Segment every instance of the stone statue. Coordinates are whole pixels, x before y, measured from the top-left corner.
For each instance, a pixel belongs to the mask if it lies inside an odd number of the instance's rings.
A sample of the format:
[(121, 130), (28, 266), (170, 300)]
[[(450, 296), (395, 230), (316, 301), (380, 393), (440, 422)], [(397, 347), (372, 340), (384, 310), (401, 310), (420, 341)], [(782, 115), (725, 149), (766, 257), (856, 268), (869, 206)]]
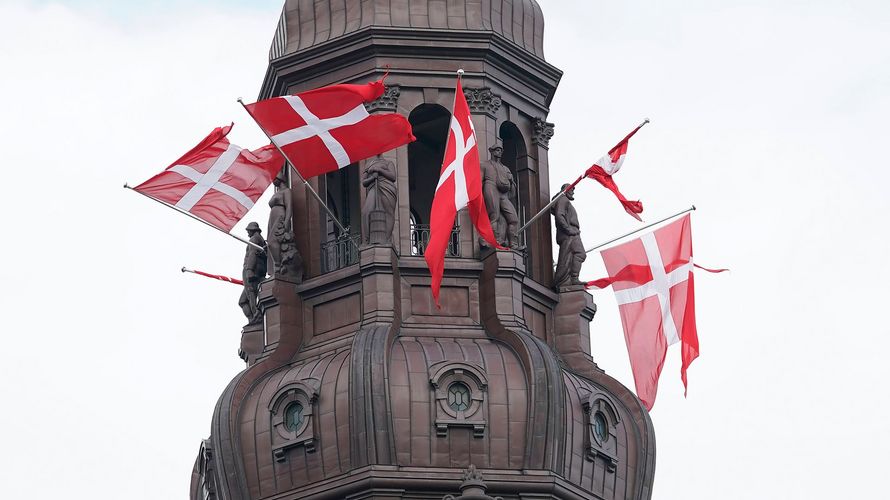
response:
[(378, 155), (375, 159), (368, 161), (365, 165), (362, 184), (366, 189), (366, 197), (362, 212), (362, 240), (364, 244), (391, 244), (395, 218), (395, 212), (397, 205), (396, 170), (393, 162)]
[[(242, 274), (243, 288), (239, 303), (250, 324), (256, 322), (259, 318), (259, 313), (257, 305), (257, 295), (259, 283), (266, 277), (267, 267), (267, 256), (265, 250), (260, 250), (251, 245), (247, 245)], [(265, 249), (266, 243), (261, 234), (261, 230), (257, 222), (250, 222), (246, 228), (250, 242)]]
[(489, 148), (491, 159), (482, 164), (482, 189), (484, 200), (495, 237), (499, 244), (508, 248), (522, 250), (518, 235), (519, 219), (516, 209), (510, 199), (515, 187), (513, 176), (509, 168), (500, 161), (504, 149), (497, 144)]
[(273, 182), (276, 192), (269, 201), (270, 211), (268, 226), (268, 250), (272, 263), (272, 276), (293, 279), (298, 283), (302, 282), (303, 272), (303, 262), (295, 243), (294, 234), (291, 227), (292, 215), (292, 193), (283, 177), (280, 173)]
[[(554, 277), (554, 288), (558, 289), (563, 286), (583, 284), (579, 277), (582, 264), (586, 259), (586, 253), (580, 237), (580, 228), (577, 214), (571, 202), (574, 198), (574, 188), (572, 188), (552, 206), (551, 212), (555, 218), (557, 244), (559, 245), (559, 251), (556, 269)], [(566, 189), (570, 184), (563, 184), (561, 191)]]

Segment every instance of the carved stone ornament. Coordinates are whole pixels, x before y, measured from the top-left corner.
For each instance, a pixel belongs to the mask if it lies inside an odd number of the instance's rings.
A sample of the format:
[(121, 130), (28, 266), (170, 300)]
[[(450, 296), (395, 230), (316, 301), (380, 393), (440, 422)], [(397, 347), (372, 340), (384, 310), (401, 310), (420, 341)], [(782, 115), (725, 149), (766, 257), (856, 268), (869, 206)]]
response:
[(486, 495), (487, 486), (484, 481), (482, 473), (471, 463), (463, 475), (463, 481), (460, 486), (461, 495), (457, 497), (450, 495), (446, 495), (442, 500), (503, 500), (502, 497), (493, 497)]
[(603, 460), (608, 472), (616, 472), (618, 461), (618, 426), (621, 420), (614, 403), (603, 393), (591, 393), (584, 391), (581, 396), (586, 431), (584, 437), (585, 455), (588, 461)]
[(308, 378), (300, 381), (291, 383), (279, 389), (272, 398), (269, 406), (272, 431), (272, 451), (276, 462), (282, 462), (286, 460), (287, 450), (302, 445), (310, 454), (316, 450), (317, 422), (315, 415), (318, 397), (319, 381), (313, 378)]
[(449, 427), (468, 427), (473, 429), (473, 437), (480, 438), (484, 436), (486, 421), (484, 406), (487, 387), (487, 379), (482, 368), (465, 362), (444, 361), (431, 365), (430, 370), (430, 382), (434, 392), (435, 408), (435, 424), (437, 437), (447, 437)]
[(554, 134), (554, 129), (555, 125), (540, 118), (536, 118), (534, 122), (534, 131), (532, 137), (532, 143), (540, 146), (545, 149), (549, 149), (549, 143)]
[(388, 112), (396, 112), (400, 95), (400, 86), (385, 86), (384, 92), (380, 97), (373, 101), (365, 104), (366, 110), (370, 113), (379, 111)]
[(463, 88), (464, 92), (470, 111), (475, 114), (482, 113), (494, 118), (502, 103), (501, 97), (495, 94), (489, 88)]

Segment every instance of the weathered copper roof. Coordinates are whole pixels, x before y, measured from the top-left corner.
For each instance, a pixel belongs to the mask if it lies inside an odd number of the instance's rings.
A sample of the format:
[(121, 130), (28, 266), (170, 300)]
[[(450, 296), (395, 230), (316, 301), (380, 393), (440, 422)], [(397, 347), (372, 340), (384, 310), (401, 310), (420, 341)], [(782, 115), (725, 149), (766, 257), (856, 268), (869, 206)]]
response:
[(446, 30), (488, 31), (501, 35), (527, 51), (543, 59), (543, 16), (540, 8), (535, 0), (286, 0), (270, 52), (270, 60), (285, 56), (362, 29), (374, 26), (381, 27), (411, 28), (415, 30)]

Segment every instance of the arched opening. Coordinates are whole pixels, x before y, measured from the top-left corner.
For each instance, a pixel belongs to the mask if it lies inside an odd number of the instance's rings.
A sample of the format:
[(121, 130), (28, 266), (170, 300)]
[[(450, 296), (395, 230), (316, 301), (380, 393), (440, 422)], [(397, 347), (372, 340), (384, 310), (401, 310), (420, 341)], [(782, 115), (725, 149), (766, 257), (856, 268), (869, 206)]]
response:
[(324, 175), (324, 189), (327, 205), (343, 226), (347, 229), (349, 233), (343, 233), (337, 225), (325, 211), (321, 211), (322, 223), (322, 257), (321, 261), (322, 273), (329, 272), (353, 264), (357, 262), (357, 244), (360, 238), (359, 231), (360, 213), (358, 164), (352, 164), (346, 167)]
[[(499, 129), (499, 134), (503, 147), (502, 163), (510, 169), (517, 187), (510, 197), (512, 202), (518, 213), (521, 228), (530, 217), (534, 215), (531, 211), (531, 199), (530, 172), (528, 168), (528, 155), (525, 141), (517, 126), (513, 122), (503, 122)], [(526, 270), (529, 275), (533, 275), (530, 256), (533, 251), (534, 245), (530, 245), (527, 236), (530, 232), (526, 231), (520, 235), (520, 240), (526, 247)]]
[[(444, 155), (451, 115), (443, 106), (436, 104), (421, 104), (410, 113), (409, 118), (416, 141), (408, 144), (408, 158), (409, 208), (411, 228), (411, 255), (422, 255), (429, 238), (430, 211)], [(451, 243), (448, 248), (448, 255), (458, 255), (457, 223), (454, 230)]]

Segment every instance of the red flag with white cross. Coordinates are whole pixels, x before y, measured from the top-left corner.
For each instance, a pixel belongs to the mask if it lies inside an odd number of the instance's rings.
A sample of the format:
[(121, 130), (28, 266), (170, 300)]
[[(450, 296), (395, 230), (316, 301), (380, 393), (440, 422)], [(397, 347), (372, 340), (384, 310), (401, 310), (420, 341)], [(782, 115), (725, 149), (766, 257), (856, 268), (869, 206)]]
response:
[(193, 215), (222, 230), (228, 232), (253, 206), (283, 166), (285, 160), (272, 144), (253, 151), (243, 149), (229, 142), (226, 136), (231, 129), (231, 125), (214, 129), (206, 138), (162, 172), (132, 189)]
[(637, 393), (644, 405), (651, 410), (655, 400), (658, 381), (669, 345), (681, 342), (681, 378), (685, 388), (687, 384), (687, 368), (700, 353), (695, 320), (693, 263), (690, 215), (683, 217), (652, 232), (601, 252), (609, 277), (588, 283), (589, 288), (602, 288), (612, 285), (618, 303)]
[(380, 97), (385, 89), (382, 79), (368, 84), (342, 84), (325, 87), (293, 95), (287, 95), (264, 100), (244, 106), (248, 112), (305, 179), (337, 170), (359, 161), (396, 148), (414, 140), (411, 125), (405, 117), (397, 113), (369, 114), (363, 105)]
[(481, 168), (475, 132), (469, 109), (458, 77), (455, 93), (453, 112), (442, 166), (431, 209), (430, 222), (430, 239), (423, 254), (432, 275), (431, 291), (438, 306), (440, 286), (444, 270), (444, 258), (457, 212), (467, 206), (470, 217), (479, 234), (494, 248), (501, 248), (497, 243), (492, 230), (482, 194)]

